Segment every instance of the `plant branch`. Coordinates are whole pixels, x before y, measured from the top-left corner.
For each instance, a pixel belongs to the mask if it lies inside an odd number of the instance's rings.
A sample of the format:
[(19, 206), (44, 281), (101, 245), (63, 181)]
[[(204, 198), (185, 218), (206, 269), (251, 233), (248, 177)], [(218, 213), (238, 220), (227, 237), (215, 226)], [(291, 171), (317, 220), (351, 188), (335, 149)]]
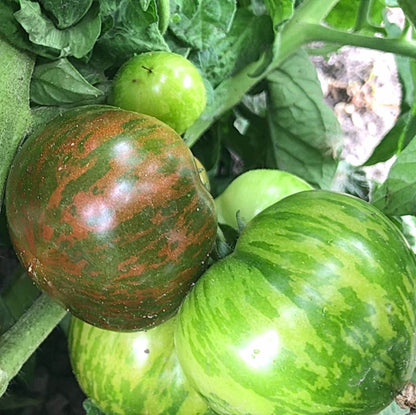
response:
[(0, 397), (4, 394), (12, 378), (19, 372), (23, 365), (27, 360), (62, 319), (66, 313), (65, 309), (45, 294), (41, 294), (24, 315), (6, 332), (0, 338)]
[(383, 51), (412, 58), (416, 58), (416, 41), (406, 40), (398, 38), (386, 38), (363, 35), (358, 33), (350, 33), (320, 25), (316, 25), (306, 24), (301, 30), (305, 31), (304, 37), (318, 41), (340, 45), (347, 45)]

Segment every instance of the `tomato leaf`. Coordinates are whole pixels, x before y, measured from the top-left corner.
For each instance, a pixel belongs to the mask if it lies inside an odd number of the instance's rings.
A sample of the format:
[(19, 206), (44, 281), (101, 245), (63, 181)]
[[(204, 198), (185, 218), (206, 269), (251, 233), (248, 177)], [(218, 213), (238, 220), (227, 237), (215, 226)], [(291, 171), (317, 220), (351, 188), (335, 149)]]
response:
[(300, 51), (285, 61), (276, 71), (269, 76), (269, 101), (268, 120), (272, 137), (274, 154), (279, 168), (290, 172), (303, 178), (315, 187), (329, 188), (336, 172), (341, 146), (341, 134), (339, 124), (332, 110), (324, 103), (322, 91), (315, 69), (305, 51)]
[(34, 64), (33, 58), (27, 54), (18, 50), (5, 41), (0, 36), (0, 72), (2, 76), (0, 84), (0, 145), (2, 153), (0, 165), (0, 199), (2, 200), (7, 175), (16, 151), (19, 145), (30, 126), (31, 118), (29, 103), (29, 86)]
[(224, 39), (231, 27), (236, 9), (236, 0), (175, 0), (171, 6), (172, 22), (171, 20), (170, 28), (177, 37), (186, 43), (198, 49), (203, 49), (211, 46)]
[[(14, 13), (16, 20), (27, 33), (29, 40), (36, 46), (36, 53), (49, 58), (57, 58), (65, 56), (72, 56), (80, 58), (86, 55), (93, 47), (100, 33), (101, 27), (101, 21), (99, 11), (99, 5), (95, 2), (79, 23), (64, 30), (58, 29), (53, 22), (42, 10), (38, 3), (27, 0), (20, 0), (21, 9)], [(29, 44), (27, 49), (31, 49), (31, 44)]]
[[(344, 29), (346, 30), (354, 28), (363, 2), (359, 0), (340, 0), (327, 17), (326, 21), (331, 25), (340, 29)], [(372, 1), (368, 16), (364, 16), (372, 23), (379, 26), (383, 20), (383, 12), (385, 8), (384, 2), (380, 0)]]
[(404, 134), (409, 121), (410, 114), (408, 112), (400, 115), (396, 123), (387, 133), (373, 151), (369, 158), (363, 164), (363, 166), (370, 166), (378, 163), (387, 161), (397, 153), (399, 146), (399, 144), (402, 140), (403, 134)]
[(293, 15), (294, 7), (294, 0), (284, 0), (286, 1), (278, 0), (266, 0), (265, 3), (267, 9), (269, 13), (272, 18), (275, 29), (284, 21), (288, 19)]
[(102, 69), (102, 70), (113, 67), (118, 67), (135, 54), (143, 52), (158, 50), (170, 50), (163, 36), (159, 30), (157, 9), (155, 1), (150, 2), (147, 8), (143, 9), (141, 2), (137, 2), (129, 0), (121, 0), (117, 2), (107, 0), (100, 3), (103, 15), (103, 31), (95, 46), (91, 61), (94, 67)]
[(99, 408), (95, 406), (93, 402), (89, 399), (85, 399), (83, 403), (83, 407), (86, 412), (85, 411), (85, 415), (104, 415), (99, 409)]
[(40, 0), (39, 2), (43, 7), (47, 11), (52, 14), (57, 21), (57, 28), (62, 29), (68, 28), (73, 25), (77, 24), (81, 19), (89, 10), (94, 0), (78, 0), (75, 2), (67, 2), (52, 0)]
[(239, 9), (235, 16), (233, 23), (227, 36), (222, 41), (203, 50), (199, 50), (190, 57), (200, 68), (206, 78), (215, 86), (224, 79), (232, 75), (237, 72), (249, 63), (258, 59), (267, 46), (273, 42), (273, 30), (269, 16), (265, 15), (257, 16), (251, 13), (246, 9)]
[(39, 65), (35, 68), (31, 85), (31, 98), (34, 103), (42, 105), (56, 105), (75, 104), (98, 102), (103, 96), (103, 92), (89, 83), (66, 58), (65, 58)]
[(414, 0), (398, 0), (398, 2), (400, 6), (404, 12), (406, 16), (415, 28), (416, 30), (416, 4)]
[(375, 191), (372, 197), (372, 203), (381, 210), (388, 215), (394, 216), (413, 215), (416, 213), (416, 196), (414, 190), (416, 183), (416, 139), (413, 139), (405, 149), (401, 152), (392, 166), (385, 182), (379, 187)]
[(258, 59), (260, 55), (267, 47), (273, 43), (273, 31), (271, 19), (266, 15), (255, 15), (246, 9), (239, 9), (236, 14), (231, 27), (226, 37), (220, 42), (211, 45), (207, 48), (190, 55), (190, 59), (194, 61), (196, 65), (200, 67), (204, 75), (214, 86), (218, 85), (221, 81), (237, 72), (249, 63)]

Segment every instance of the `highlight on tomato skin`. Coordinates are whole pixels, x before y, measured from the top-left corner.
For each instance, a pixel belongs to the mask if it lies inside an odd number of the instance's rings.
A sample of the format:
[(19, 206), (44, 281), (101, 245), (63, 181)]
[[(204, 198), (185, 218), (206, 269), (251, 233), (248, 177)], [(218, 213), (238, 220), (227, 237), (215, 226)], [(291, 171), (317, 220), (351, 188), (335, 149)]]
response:
[(207, 100), (207, 96), (204, 81), (197, 68), (188, 59), (176, 53), (161, 51), (143, 53), (130, 58), (118, 71), (114, 79), (109, 100), (109, 104), (125, 109), (153, 116), (168, 124), (180, 134), (190, 127), (199, 117), (205, 108)]
[(9, 176), (6, 192), (6, 211), (11, 238), (18, 256), (37, 286), (79, 318), (99, 327), (121, 331), (141, 329), (159, 324), (174, 314), (187, 292), (206, 267), (216, 236), (216, 217), (213, 199), (200, 180), (192, 153), (177, 133), (167, 125), (153, 117), (108, 106), (87, 106), (70, 110), (54, 119), (38, 135), (29, 137), (17, 155)]

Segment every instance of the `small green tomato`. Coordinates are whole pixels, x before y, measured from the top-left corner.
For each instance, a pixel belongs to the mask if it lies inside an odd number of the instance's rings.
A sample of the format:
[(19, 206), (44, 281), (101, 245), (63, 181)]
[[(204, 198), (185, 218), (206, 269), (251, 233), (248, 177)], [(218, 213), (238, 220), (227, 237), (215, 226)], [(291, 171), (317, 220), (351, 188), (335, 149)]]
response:
[(248, 171), (234, 179), (220, 196), (215, 199), (217, 214), (219, 223), (228, 225), (236, 229), (238, 228), (237, 215), (243, 223), (247, 223), (255, 216), (266, 208), (283, 198), (294, 193), (305, 190), (311, 190), (312, 186), (300, 178), (290, 173), (283, 171), (271, 169), (257, 169)]
[(206, 105), (206, 91), (203, 79), (198, 70), (190, 61), (181, 55), (175, 53), (163, 51), (145, 53), (135, 56), (126, 62), (119, 70), (115, 77), (109, 103), (120, 108), (153, 116), (164, 122), (181, 134), (196, 121), (203, 111)]

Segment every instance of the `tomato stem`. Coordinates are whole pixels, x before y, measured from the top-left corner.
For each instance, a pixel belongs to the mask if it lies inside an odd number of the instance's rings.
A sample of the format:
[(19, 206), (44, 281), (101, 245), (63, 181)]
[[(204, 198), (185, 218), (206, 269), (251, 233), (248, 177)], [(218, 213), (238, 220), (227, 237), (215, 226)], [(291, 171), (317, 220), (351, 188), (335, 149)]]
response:
[(41, 294), (37, 299), (21, 318), (6, 332), (0, 338), (0, 396), (2, 396), (6, 390), (11, 379), (19, 372), (23, 365), (27, 360), (63, 318), (66, 313), (65, 309), (45, 294)]

